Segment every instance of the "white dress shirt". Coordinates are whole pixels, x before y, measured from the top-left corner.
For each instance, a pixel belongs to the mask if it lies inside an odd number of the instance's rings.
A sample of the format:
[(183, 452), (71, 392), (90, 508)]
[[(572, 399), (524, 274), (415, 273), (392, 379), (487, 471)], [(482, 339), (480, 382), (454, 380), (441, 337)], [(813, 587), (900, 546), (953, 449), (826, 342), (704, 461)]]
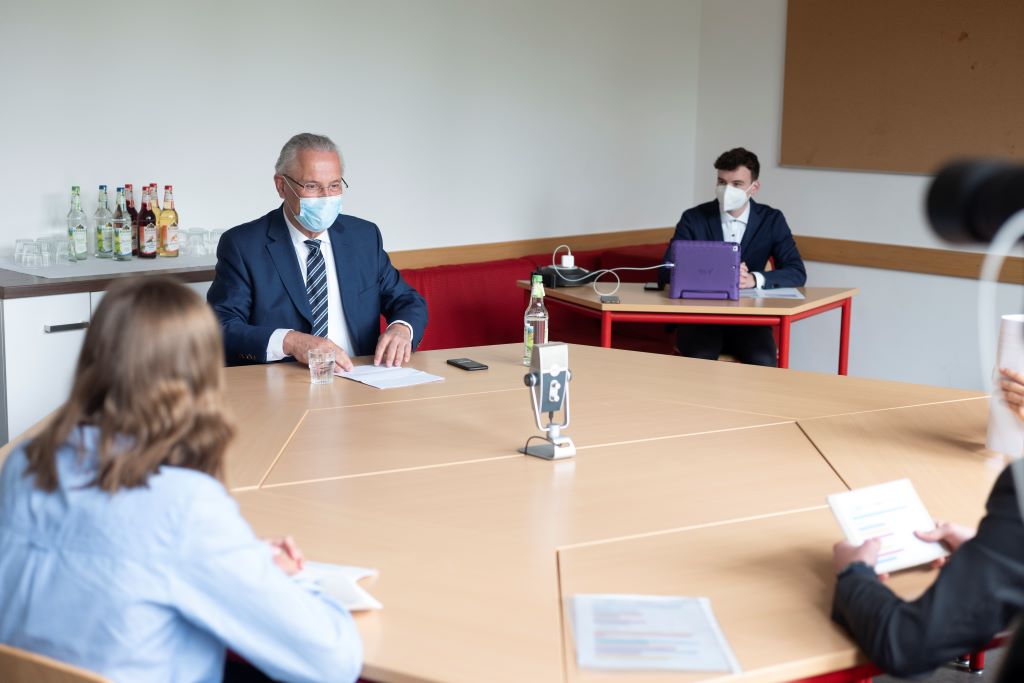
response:
[[(739, 217), (734, 217), (730, 214), (726, 212), (720, 212), (724, 239), (723, 241), (741, 244), (748, 222), (750, 211), (750, 204), (748, 200), (745, 206), (744, 210)], [(763, 274), (758, 272), (752, 272), (755, 282), (756, 288), (763, 288), (765, 280)]]
[[(324, 230), (313, 238), (306, 237), (291, 221), (286, 211), (282, 209), (297, 258), (303, 282), (305, 283), (307, 275), (307, 260), (310, 248), (304, 242), (308, 239), (320, 239), (320, 250), (325, 260), (328, 300), (328, 328), (327, 337), (344, 351), (351, 358), (354, 354), (354, 349), (345, 318), (337, 272), (330, 243), (329, 230)], [(266, 361), (270, 362), (288, 358), (283, 349), (284, 338), (291, 329), (276, 329), (268, 341)], [(413, 327), (405, 321), (397, 320), (388, 325), (401, 324), (407, 327), (413, 337)]]

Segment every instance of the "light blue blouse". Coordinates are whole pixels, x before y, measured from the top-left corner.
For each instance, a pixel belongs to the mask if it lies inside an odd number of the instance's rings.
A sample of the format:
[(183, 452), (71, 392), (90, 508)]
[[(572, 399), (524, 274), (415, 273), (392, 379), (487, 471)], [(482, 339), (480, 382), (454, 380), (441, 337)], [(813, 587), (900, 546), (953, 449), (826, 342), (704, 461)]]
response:
[[(108, 494), (89, 484), (96, 472), (96, 428), (84, 428), (57, 453), (60, 487), (51, 494), (38, 490), (24, 474), (27, 462), (21, 447), (12, 452), (0, 473), (0, 642), (39, 653), (91, 670), (120, 683), (156, 681), (191, 682), (221, 681), (226, 645), (274, 679), (284, 681), (353, 681), (359, 676), (362, 656), (361, 641), (351, 616), (338, 602), (293, 583), (273, 562), (270, 547), (257, 538), (222, 485), (210, 476), (185, 468), (165, 467), (151, 477), (147, 486)], [(85, 457), (80, 461), (74, 443), (84, 441)]]

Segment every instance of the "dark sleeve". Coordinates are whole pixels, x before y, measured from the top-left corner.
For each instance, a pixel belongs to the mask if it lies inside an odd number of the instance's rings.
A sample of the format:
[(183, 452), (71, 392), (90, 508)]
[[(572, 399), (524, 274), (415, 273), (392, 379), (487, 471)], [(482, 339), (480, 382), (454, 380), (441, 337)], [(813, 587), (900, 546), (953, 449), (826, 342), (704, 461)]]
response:
[[(687, 240), (691, 241), (697, 239), (695, 235), (695, 225), (694, 221), (699, 217), (695, 209), (685, 210), (678, 222), (674, 233), (667, 247), (663, 258), (663, 262), (669, 262), (671, 259), (671, 243), (680, 240)], [(670, 271), (667, 267), (659, 269), (659, 282), (663, 285), (667, 284), (670, 279)]]
[(782, 212), (777, 212), (772, 227), (772, 256), (774, 260), (774, 270), (764, 272), (765, 282), (764, 289), (783, 287), (802, 287), (806, 282), (806, 270), (787, 222)]
[(403, 320), (412, 326), (414, 335), (412, 342), (413, 351), (417, 348), (424, 334), (428, 319), (427, 305), (423, 297), (414, 289), (405, 282), (400, 273), (393, 265), (384, 249), (381, 233), (378, 228), (376, 232), (377, 246), (377, 265), (380, 296), (380, 309), (388, 324), (396, 320)]
[(221, 323), (224, 339), (226, 360), (229, 365), (259, 362), (265, 362), (267, 345), (275, 327), (257, 326), (249, 324), (253, 301), (252, 277), (235, 242), (235, 237), (230, 231), (223, 235), (218, 245), (214, 280), (207, 294), (207, 299)]
[(841, 574), (837, 581), (833, 603), (833, 618), (847, 629), (872, 662), (889, 673), (902, 677), (925, 673), (954, 658), (978, 649), (1008, 625), (1024, 605), (1024, 525), (1016, 498), (1011, 471), (1007, 468), (997, 481), (989, 500), (987, 514), (980, 524), (977, 536), (953, 554), (932, 585), (920, 598), (911, 602), (903, 601), (879, 580), (872, 569), (864, 565), (853, 565)]

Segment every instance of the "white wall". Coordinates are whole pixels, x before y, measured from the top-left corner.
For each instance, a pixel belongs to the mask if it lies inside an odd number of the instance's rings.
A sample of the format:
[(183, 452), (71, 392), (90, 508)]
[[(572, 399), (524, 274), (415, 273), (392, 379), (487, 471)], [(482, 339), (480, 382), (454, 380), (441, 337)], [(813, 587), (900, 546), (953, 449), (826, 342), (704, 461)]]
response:
[(395, 250), (657, 226), (692, 199), (700, 0), (558, 0), (430, 0), (315, 0), (297, 5), (276, 0), (159, 3), (102, 1), (84, 4), (48, 2), (4, 3), (0, 15), (0, 91), (5, 95), (0, 117), (0, 186), (4, 187), (0, 245), (62, 228), (70, 184), (82, 185), (87, 212), (94, 210), (97, 183), (174, 183), (183, 226), (228, 227), (256, 217), (279, 204), (270, 178), (276, 155), (291, 133), (307, 130), (331, 135), (345, 153), (350, 190), (344, 211), (379, 222), (389, 249)]
[[(786, 28), (786, 0), (705, 0), (702, 10), (694, 196), (697, 202), (713, 199), (714, 158), (727, 148), (742, 145), (756, 151), (762, 164), (760, 200), (783, 210), (795, 234), (930, 247), (950, 248), (931, 233), (924, 211), (924, 199), (930, 176), (781, 168), (779, 163)], [(860, 287), (861, 293), (853, 305), (850, 374), (880, 378), (979, 389), (984, 385), (979, 366), (976, 315), (977, 281), (814, 263), (808, 265), (808, 285)], [(834, 372), (837, 350), (838, 312), (796, 323), (793, 329), (792, 367)], [(1021, 311), (1021, 287), (1000, 285), (999, 303), (1001, 313)]]

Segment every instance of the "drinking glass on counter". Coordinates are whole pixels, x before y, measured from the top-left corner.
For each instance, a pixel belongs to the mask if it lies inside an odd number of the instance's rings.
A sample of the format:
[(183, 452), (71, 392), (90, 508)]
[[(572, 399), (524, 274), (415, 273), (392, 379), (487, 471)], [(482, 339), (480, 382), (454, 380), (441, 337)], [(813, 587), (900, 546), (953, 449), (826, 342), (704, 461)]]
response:
[(333, 383), (333, 372), (335, 364), (335, 351), (332, 349), (313, 349), (308, 352), (308, 364), (310, 372), (310, 378), (311, 384), (329, 384)]

